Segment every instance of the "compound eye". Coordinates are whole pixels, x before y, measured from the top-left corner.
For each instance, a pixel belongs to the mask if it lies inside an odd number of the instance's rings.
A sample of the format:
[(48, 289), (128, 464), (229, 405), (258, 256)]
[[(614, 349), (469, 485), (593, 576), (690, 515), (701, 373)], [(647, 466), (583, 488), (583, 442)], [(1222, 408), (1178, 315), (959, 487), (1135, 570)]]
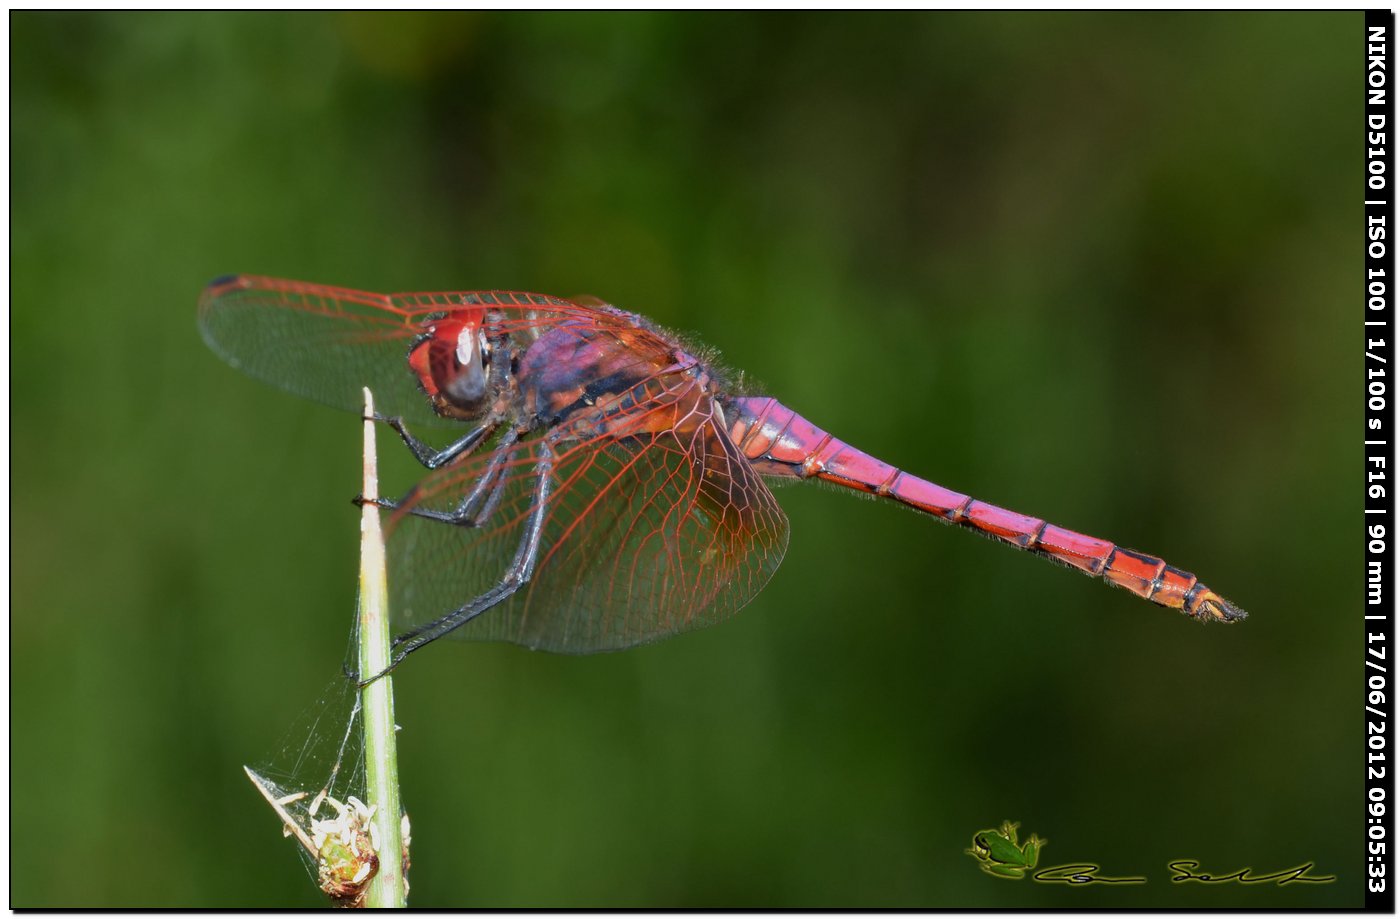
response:
[(443, 315), (423, 324), (424, 330), (414, 341), (408, 353), (408, 363), (436, 412), (445, 417), (466, 420), (478, 419), (486, 409), (490, 397), (491, 345), (481, 327), (479, 315)]

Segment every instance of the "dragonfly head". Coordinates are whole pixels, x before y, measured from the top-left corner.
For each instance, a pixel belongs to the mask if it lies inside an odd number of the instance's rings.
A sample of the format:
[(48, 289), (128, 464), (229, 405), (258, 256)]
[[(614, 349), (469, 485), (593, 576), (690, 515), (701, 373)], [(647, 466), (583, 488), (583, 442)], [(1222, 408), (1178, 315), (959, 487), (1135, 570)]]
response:
[(409, 363), (438, 415), (472, 421), (483, 416), (492, 400), (492, 346), (482, 326), (482, 312), (464, 310), (451, 313), (434, 313), (426, 319), (424, 332), (415, 339), (409, 353)]

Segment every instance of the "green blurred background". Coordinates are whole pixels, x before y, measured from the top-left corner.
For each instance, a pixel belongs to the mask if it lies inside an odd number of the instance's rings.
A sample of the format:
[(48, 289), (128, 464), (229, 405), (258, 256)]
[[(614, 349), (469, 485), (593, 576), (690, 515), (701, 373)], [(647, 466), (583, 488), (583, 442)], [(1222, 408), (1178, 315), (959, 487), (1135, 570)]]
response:
[[(1252, 611), (1247, 624), (1212, 628), (918, 515), (809, 486), (780, 491), (794, 531), (786, 563), (758, 600), (730, 624), (623, 653), (571, 659), (502, 646), (442, 643), (416, 656), (397, 681), (405, 801), (413, 818), (415, 906), (1358, 906), (1361, 901), (1359, 442), (1360, 14), (559, 15), (12, 14), (12, 906), (316, 906), (322, 901), (238, 767), (261, 760), (337, 670), (354, 604), (359, 423), (246, 379), (207, 352), (194, 327), (195, 298), (210, 277), (242, 270), (379, 290), (497, 287), (599, 295), (708, 342), (786, 402), (855, 445), (950, 487), (1169, 558)], [(1042, 865), (1089, 860), (1148, 885), (1080, 888), (990, 879), (963, 852), (974, 832), (1009, 818), (1050, 840)], [(1173, 886), (1165, 863), (1189, 855), (1220, 873), (1315, 863), (1335, 884)]]

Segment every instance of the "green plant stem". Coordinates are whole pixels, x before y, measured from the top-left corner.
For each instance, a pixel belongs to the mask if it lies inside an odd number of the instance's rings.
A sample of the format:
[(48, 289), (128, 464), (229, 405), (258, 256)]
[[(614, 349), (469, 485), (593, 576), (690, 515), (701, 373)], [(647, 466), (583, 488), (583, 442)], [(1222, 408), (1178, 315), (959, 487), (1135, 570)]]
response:
[[(399, 790), (392, 678), (387, 674), (362, 688), (362, 710), (365, 735), (366, 789), (369, 804), (375, 808), (373, 820), (379, 845), (379, 870), (368, 889), (365, 905), (370, 908), (403, 908), (406, 904), (405, 881), (402, 868), (401, 809)], [(359, 621), (359, 672), (363, 677), (383, 672), (390, 664), (390, 634), (385, 556), (378, 507), (366, 501), (362, 507), (362, 522)], [(367, 420), (364, 425), (364, 471), (363, 496), (368, 499), (378, 498), (377, 467), (375, 451), (375, 422)], [(365, 418), (373, 416), (372, 393), (365, 389)]]

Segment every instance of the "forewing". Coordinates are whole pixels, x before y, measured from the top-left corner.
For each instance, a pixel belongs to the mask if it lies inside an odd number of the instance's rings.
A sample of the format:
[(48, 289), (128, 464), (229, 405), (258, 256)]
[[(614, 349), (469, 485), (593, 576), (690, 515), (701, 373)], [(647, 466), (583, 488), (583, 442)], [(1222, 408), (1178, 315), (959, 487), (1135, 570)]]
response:
[(403, 417), (412, 424), (449, 424), (432, 409), (408, 363), (408, 351), (432, 313), (463, 308), (493, 308), (502, 312), (508, 332), (526, 338), (567, 318), (598, 325), (618, 322), (613, 316), (556, 298), (538, 294), (498, 291), (380, 294), (286, 280), (245, 275), (219, 279), (208, 286), (200, 299), (199, 324), (205, 341), (222, 358), (250, 375), (288, 391), (346, 410), (358, 412), (363, 402), (362, 387), (371, 387), (380, 412)]
[[(645, 407), (601, 436), (558, 443), (534, 575), (517, 594), (451, 634), (468, 640), (501, 640), (556, 652), (585, 653), (623, 648), (718, 622), (739, 610), (764, 586), (780, 562), (787, 544), (788, 522), (767, 487), (729, 439), (708, 396), (687, 413), (681, 424), (655, 431)], [(475, 529), (412, 516), (397, 517), (389, 540), (391, 585), (395, 612), (406, 625), (422, 624), (459, 608), (498, 582), (516, 559), (537, 488), (540, 436), (512, 447), (504, 469), (504, 490), (489, 522)], [(441, 509), (455, 504), (486, 472), (491, 451), (483, 449), (461, 466), (437, 472), (420, 486), (414, 505)]]
[(416, 422), (441, 423), (424, 396), (406, 360), (410, 344), (422, 330), (420, 323), (426, 311), (413, 312), (397, 307), (384, 295), (276, 279), (241, 276), (211, 283), (200, 300), (200, 328), (208, 345), (229, 363), (252, 376), (299, 395), (351, 411), (359, 411), (363, 403), (362, 387), (371, 387), (380, 411)]

